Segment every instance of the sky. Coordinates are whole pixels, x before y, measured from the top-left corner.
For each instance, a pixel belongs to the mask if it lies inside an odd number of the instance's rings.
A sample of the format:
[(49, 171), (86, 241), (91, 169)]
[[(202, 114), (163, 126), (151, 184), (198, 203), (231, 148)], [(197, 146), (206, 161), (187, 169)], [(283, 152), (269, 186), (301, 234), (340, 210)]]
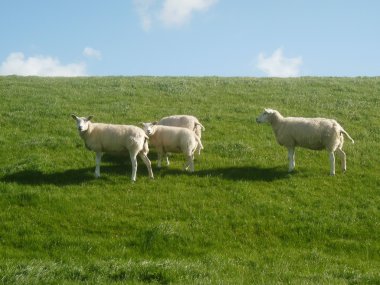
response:
[(112, 0), (108, 1), (92, 0), (0, 0), (0, 75), (73, 76), (189, 76), (266, 77), (335, 76), (380, 76), (380, 1), (376, 0), (267, 0), (263, 1), (249, 0)]

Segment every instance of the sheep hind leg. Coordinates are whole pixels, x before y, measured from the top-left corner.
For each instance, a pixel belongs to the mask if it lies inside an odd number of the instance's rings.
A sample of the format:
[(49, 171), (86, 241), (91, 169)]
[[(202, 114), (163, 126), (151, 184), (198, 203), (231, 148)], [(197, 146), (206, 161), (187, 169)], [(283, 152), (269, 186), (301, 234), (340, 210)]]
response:
[(333, 151), (329, 152), (330, 168), (330, 176), (334, 176), (335, 174), (335, 156)]
[(340, 148), (338, 148), (337, 151), (338, 155), (340, 156), (341, 162), (342, 171), (345, 172), (346, 170), (346, 155), (344, 151)]
[(145, 153), (140, 152), (139, 155), (141, 159), (142, 159), (148, 170), (149, 176), (152, 179), (154, 179), (153, 170), (152, 172), (151, 162)]
[(187, 161), (184, 166), (184, 170), (189, 170), (190, 172), (194, 172), (194, 157), (191, 153), (190, 155), (186, 155)]
[(288, 157), (289, 165), (288, 172), (292, 172), (295, 168), (295, 148), (288, 148)]
[(134, 183), (136, 180), (137, 165), (137, 161), (136, 157), (138, 155), (134, 153), (130, 153), (130, 157), (132, 166), (132, 172), (131, 179)]
[(94, 174), (96, 178), (99, 178), (100, 176), (100, 168), (101, 160), (103, 153), (101, 152), (97, 152), (96, 155), (96, 163), (95, 174)]
[(169, 167), (170, 163), (168, 156), (168, 153), (166, 153), (164, 154), (165, 158), (167, 167), (168, 165)]
[(157, 157), (158, 155), (157, 162), (157, 167), (160, 168), (161, 168), (162, 154), (161, 152), (157, 152)]

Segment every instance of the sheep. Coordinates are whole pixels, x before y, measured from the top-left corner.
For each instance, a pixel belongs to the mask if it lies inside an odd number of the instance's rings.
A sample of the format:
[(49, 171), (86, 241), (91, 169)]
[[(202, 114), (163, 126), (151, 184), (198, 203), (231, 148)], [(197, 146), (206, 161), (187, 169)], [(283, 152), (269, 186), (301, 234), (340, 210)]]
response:
[(158, 159), (157, 166), (161, 169), (161, 160), (163, 155), (166, 159), (167, 165), (170, 164), (167, 156), (167, 152), (176, 152), (174, 153), (182, 152), (186, 156), (187, 160), (184, 166), (185, 170), (189, 169), (190, 172), (194, 172), (194, 153), (198, 146), (203, 150), (203, 147), (200, 138), (192, 131), (187, 128), (158, 125), (155, 123), (141, 123), (146, 134), (148, 135), (150, 143), (155, 146), (155, 148), (158, 154)]
[(151, 166), (151, 163), (147, 156), (149, 150), (147, 142), (148, 138), (143, 130), (139, 127), (128, 125), (121, 125), (98, 123), (93, 123), (90, 121), (93, 116), (86, 117), (79, 117), (73, 114), (72, 117), (76, 122), (80, 137), (84, 140), (86, 148), (96, 153), (96, 161), (95, 176), (96, 178), (100, 177), (100, 164), (103, 153), (122, 154), (129, 152), (132, 165), (132, 171), (131, 180), (136, 182), (137, 161), (136, 157), (138, 154), (147, 167), (150, 178), (154, 178)]
[(157, 125), (173, 126), (186, 128), (192, 130), (196, 133), (199, 138), (201, 138), (201, 130), (205, 131), (204, 127), (195, 116), (187, 115), (171, 115), (173, 116), (164, 117), (160, 119), (157, 123)]
[(335, 175), (335, 157), (334, 152), (337, 152), (341, 159), (342, 172), (346, 172), (346, 155), (342, 149), (344, 141), (343, 133), (345, 135), (354, 143), (354, 141), (346, 131), (342, 128), (338, 122), (332, 119), (320, 118), (285, 117), (283, 117), (278, 111), (270, 109), (265, 109), (263, 113), (256, 119), (257, 123), (270, 123), (275, 134), (277, 142), (288, 149), (289, 172), (293, 171), (295, 167), (295, 147), (298, 146), (309, 149), (316, 150), (326, 149), (329, 153), (330, 167), (330, 174), (331, 176)]
[[(195, 116), (187, 115), (171, 115), (173, 116), (169, 116), (161, 118), (157, 123), (157, 125), (173, 126), (186, 128), (195, 132), (198, 137), (201, 138), (201, 134), (202, 130), (205, 131), (204, 127)], [(202, 148), (198, 147), (198, 155), (200, 155), (201, 149)]]

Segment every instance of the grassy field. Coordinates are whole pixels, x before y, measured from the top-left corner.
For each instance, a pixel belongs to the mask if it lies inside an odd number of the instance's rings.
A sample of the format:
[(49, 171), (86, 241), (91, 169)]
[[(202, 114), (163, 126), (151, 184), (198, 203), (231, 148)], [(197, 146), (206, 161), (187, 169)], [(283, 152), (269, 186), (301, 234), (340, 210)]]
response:
[[(151, 77), (47, 78), (21, 77), (0, 77), (0, 284), (220, 284), (380, 284), (380, 78), (301, 78), (291, 79)], [(171, 114), (191, 114), (197, 116), (206, 128), (201, 139), (205, 148), (195, 163), (195, 174), (182, 172), (184, 157), (172, 154), (170, 167), (157, 170), (155, 150), (150, 151), (155, 179), (149, 180), (145, 166), (140, 159), (136, 184), (130, 181), (131, 166), (128, 158), (105, 156), (101, 168), (102, 178), (94, 179), (95, 154), (86, 150), (77, 132), (71, 113), (83, 116), (94, 115), (94, 121), (137, 125), (140, 121), (152, 121)], [(287, 174), (287, 151), (276, 143), (270, 125), (257, 125), (255, 119), (266, 106), (277, 109), (286, 116), (327, 117), (337, 119), (355, 140), (355, 145), (346, 140), (344, 149), (347, 155), (347, 172), (343, 175), (337, 158), (337, 175), (330, 178), (328, 153), (298, 149), (296, 153), (297, 171), (292, 174)]]

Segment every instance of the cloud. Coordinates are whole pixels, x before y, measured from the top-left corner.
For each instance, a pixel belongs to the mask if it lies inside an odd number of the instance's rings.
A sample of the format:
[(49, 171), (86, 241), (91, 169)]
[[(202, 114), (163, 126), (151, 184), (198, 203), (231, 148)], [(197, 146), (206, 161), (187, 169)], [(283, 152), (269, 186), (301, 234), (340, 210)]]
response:
[(83, 51), (83, 55), (89, 58), (94, 58), (100, 60), (102, 59), (102, 55), (100, 51), (92, 48), (90, 47), (85, 47)]
[(275, 50), (271, 56), (267, 57), (262, 53), (259, 54), (257, 68), (262, 71), (268, 76), (275, 77), (295, 77), (300, 76), (300, 68), (303, 62), (302, 57), (288, 58), (284, 57), (282, 48), (278, 48), (280, 49)]
[(217, 2), (217, 0), (165, 0), (163, 7), (160, 14), (160, 20), (167, 26), (174, 26), (178, 27), (190, 21), (191, 17), (194, 12), (199, 12), (208, 10), (209, 8)]
[(208, 10), (212, 6), (218, 2), (218, 0), (148, 0), (134, 0), (135, 8), (140, 18), (141, 23), (144, 30), (146, 31), (150, 30), (151, 27), (155, 21), (159, 21), (167, 27), (180, 27), (187, 23), (191, 20), (192, 14), (196, 12), (203, 12)]
[(62, 65), (58, 59), (48, 56), (37, 56), (33, 57), (25, 58), (24, 54), (20, 52), (14, 52), (9, 55), (6, 59), (0, 66), (0, 75), (11, 75), (34, 76), (60, 76), (67, 77), (82, 76), (86, 76), (86, 65), (83, 63), (77, 63)]
[(144, 30), (147, 31), (151, 29), (153, 18), (152, 14), (153, 12), (153, 7), (155, 3), (155, 0), (134, 0), (134, 5), (137, 12), (140, 18), (141, 24)]

